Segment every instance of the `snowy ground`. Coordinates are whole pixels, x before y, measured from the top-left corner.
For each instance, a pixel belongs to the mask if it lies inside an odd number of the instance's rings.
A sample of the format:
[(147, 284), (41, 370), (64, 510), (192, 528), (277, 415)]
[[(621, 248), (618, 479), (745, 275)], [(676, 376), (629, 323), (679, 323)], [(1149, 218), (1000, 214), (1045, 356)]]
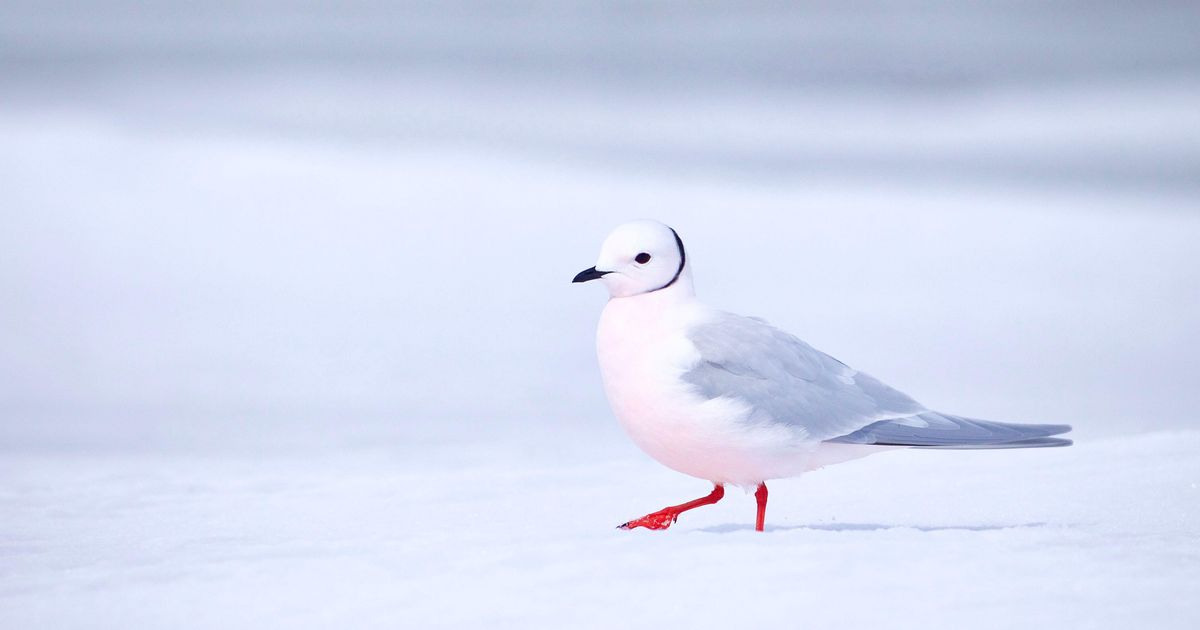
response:
[(1194, 628), (1200, 617), (1200, 433), (1192, 431), (1083, 442), (1070, 449), (1009, 452), (894, 452), (772, 485), (767, 533), (752, 532), (753, 498), (734, 491), (721, 504), (687, 514), (668, 532), (620, 531), (612, 527), (630, 517), (707, 492), (703, 483), (681, 478), (639, 458), (532, 441), (432, 447), (403, 457), (376, 453), (310, 457), (16, 456), (0, 461), (0, 541), (0, 624), (7, 628), (504, 627), (889, 627), (908, 628), (1117, 627)]
[[(0, 628), (516, 627), (959, 627), (1186, 628), (1200, 627), (1200, 263), (1199, 10), (1174, 4), (893, 3), (871, 10), (802, 3), (663, 5), (509, 3), (511, 12), (465, 3), (347, 3), (335, 13), (313, 3), (287, 13), (282, 3), (7, 3), (0, 5)], [(753, 501), (738, 491), (661, 533), (614, 531), (615, 524), (708, 490), (649, 461), (621, 435), (601, 395), (592, 342), (602, 291), (568, 284), (616, 223), (647, 215), (672, 223), (686, 239), (701, 297), (721, 307), (763, 317), (937, 409), (996, 420), (1073, 423), (1075, 447), (1032, 452), (893, 452), (772, 485), (767, 534), (751, 532)]]

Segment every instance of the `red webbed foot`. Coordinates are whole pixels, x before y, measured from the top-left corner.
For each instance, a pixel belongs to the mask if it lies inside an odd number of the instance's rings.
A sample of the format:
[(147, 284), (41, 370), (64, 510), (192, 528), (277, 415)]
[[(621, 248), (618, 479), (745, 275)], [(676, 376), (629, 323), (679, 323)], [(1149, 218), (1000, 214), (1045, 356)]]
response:
[(633, 529), (639, 527), (643, 527), (654, 530), (666, 529), (674, 523), (682, 512), (705, 505), (709, 505), (718, 502), (724, 495), (723, 485), (716, 483), (711, 493), (706, 496), (680, 505), (668, 507), (658, 511), (620, 525), (617, 529)]
[(618, 529), (633, 529), (639, 527), (643, 527), (654, 530), (659, 530), (666, 529), (676, 522), (680, 512), (667, 508), (627, 522), (619, 526)]

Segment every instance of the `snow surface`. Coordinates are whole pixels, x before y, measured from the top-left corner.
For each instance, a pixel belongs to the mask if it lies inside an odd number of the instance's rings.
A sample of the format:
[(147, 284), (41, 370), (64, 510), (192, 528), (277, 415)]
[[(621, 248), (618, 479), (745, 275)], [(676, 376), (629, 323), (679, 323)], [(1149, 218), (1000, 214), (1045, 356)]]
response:
[[(321, 3), (23, 2), (0, 3), (0, 628), (516, 627), (1200, 627), (1200, 263), (1200, 46), (1200, 9), (1183, 3), (661, 3), (339, 3), (335, 13)], [(891, 452), (772, 485), (767, 533), (752, 532), (753, 500), (737, 491), (661, 533), (615, 531), (618, 522), (707, 493), (706, 484), (658, 467), (623, 437), (603, 401), (592, 343), (603, 292), (569, 284), (615, 224), (645, 215), (672, 223), (686, 240), (701, 297), (718, 306), (765, 318), (938, 410), (998, 420), (1073, 423), (1075, 447), (1034, 452)]]
[(366, 453), (301, 457), (106, 456), (10, 455), (0, 462), (0, 550), (0, 625), (6, 628), (505, 627), (888, 627), (903, 628), (1122, 627), (1193, 628), (1200, 619), (1200, 432), (1190, 431), (1083, 442), (1070, 449), (1002, 452), (891, 452), (772, 485), (766, 533), (753, 532), (753, 497), (734, 491), (721, 504), (687, 513), (667, 532), (615, 530), (625, 519), (708, 492), (706, 487), (626, 452), (527, 438)]

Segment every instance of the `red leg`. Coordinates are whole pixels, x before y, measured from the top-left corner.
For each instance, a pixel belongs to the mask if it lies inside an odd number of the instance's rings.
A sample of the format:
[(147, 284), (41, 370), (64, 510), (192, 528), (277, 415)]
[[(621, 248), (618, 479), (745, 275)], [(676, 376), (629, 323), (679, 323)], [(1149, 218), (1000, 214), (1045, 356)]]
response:
[(768, 491), (765, 483), (760, 483), (755, 493), (757, 504), (756, 531), (764, 531), (765, 515), (766, 507), (768, 496)]
[(649, 529), (666, 529), (677, 520), (678, 514), (699, 507), (717, 503), (724, 495), (723, 485), (717, 484), (709, 495), (680, 505), (668, 507), (658, 511), (620, 525), (618, 529), (632, 529), (638, 527), (645, 527)]

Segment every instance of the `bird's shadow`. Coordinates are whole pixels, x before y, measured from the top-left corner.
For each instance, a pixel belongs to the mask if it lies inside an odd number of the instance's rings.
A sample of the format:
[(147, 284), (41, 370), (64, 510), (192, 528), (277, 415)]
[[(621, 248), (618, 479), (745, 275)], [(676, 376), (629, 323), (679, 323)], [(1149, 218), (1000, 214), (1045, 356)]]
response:
[[(897, 530), (908, 529), (924, 532), (955, 531), (964, 531), (977, 532), (1044, 527), (1049, 524), (1042, 522), (993, 525), (949, 525), (943, 526), (931, 525), (845, 523), (810, 524), (787, 526), (765, 526), (765, 532), (807, 530), (841, 532)], [(724, 524), (701, 528), (694, 531), (722, 534), (744, 531), (754, 531), (754, 526), (749, 524)]]

